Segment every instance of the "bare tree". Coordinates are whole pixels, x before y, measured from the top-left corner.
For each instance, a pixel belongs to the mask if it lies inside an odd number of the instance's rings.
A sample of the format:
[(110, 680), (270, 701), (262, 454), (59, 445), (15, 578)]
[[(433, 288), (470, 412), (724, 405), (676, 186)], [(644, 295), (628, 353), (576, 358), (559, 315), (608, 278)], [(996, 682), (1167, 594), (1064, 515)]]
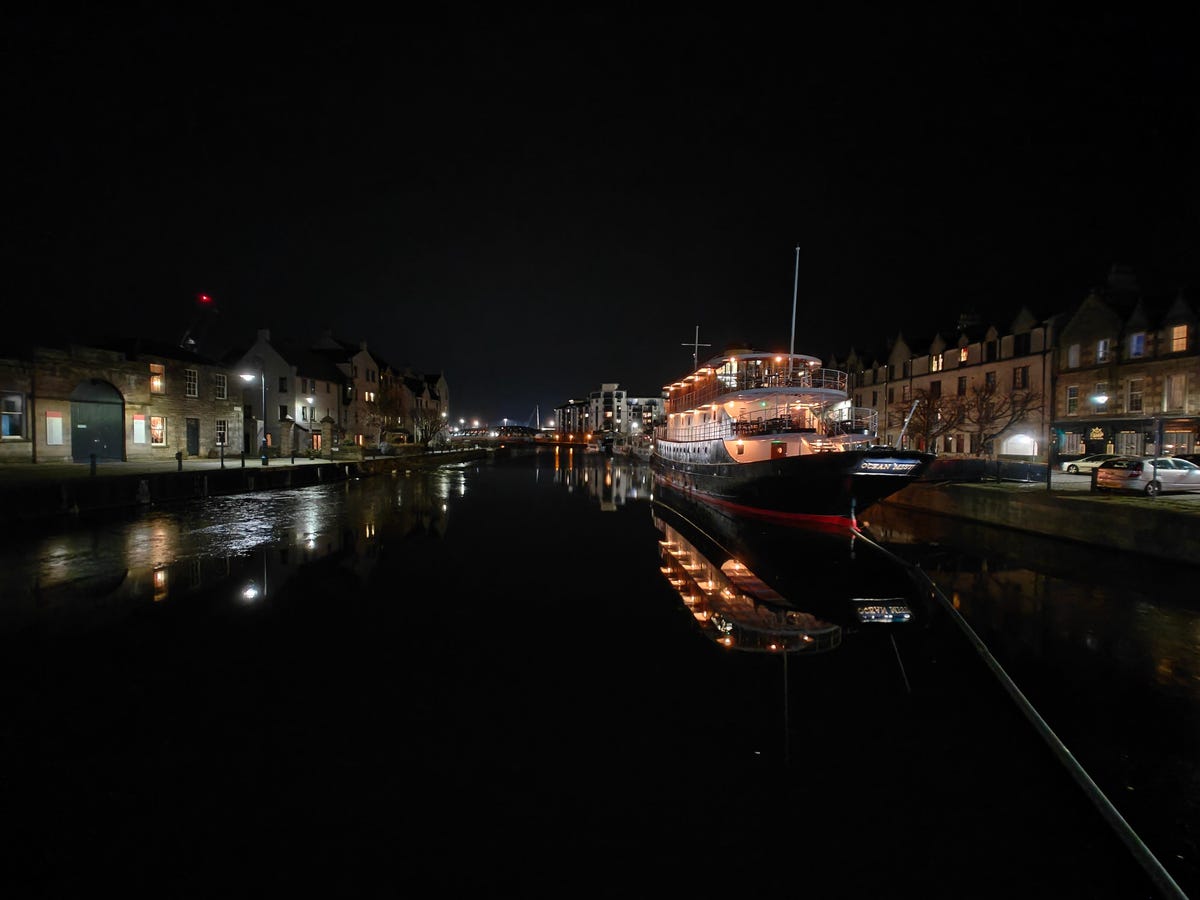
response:
[(1041, 411), (1044, 400), (1043, 395), (1036, 391), (1015, 389), (1005, 393), (1000, 392), (996, 383), (972, 383), (967, 396), (963, 400), (963, 423), (972, 435), (971, 450), (975, 456), (990, 455), (993, 442), (1010, 428), (1024, 420), (1030, 414)]
[(382, 442), (384, 432), (402, 430), (405, 411), (405, 390), (401, 379), (390, 373), (389, 375), (380, 379), (379, 388), (375, 393), (375, 400), (367, 403), (368, 425), (375, 430), (378, 444)]
[(907, 434), (913, 438), (917, 449), (932, 452), (936, 447), (939, 438), (960, 428), (964, 421), (965, 413), (963, 398), (952, 396), (935, 395), (923, 388), (914, 392), (915, 407), (909, 422)]
[(435, 442), (438, 437), (447, 427), (447, 418), (440, 410), (434, 407), (419, 407), (412, 410), (413, 435), (415, 441), (425, 447)]

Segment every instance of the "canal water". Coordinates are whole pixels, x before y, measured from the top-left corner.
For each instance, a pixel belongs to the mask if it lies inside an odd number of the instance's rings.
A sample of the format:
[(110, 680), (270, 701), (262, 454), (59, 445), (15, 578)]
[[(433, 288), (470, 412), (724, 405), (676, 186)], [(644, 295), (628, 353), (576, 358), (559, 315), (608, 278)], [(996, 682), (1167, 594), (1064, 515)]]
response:
[[(820, 887), (819, 895), (1060, 896), (1068, 885), (1089, 896), (1132, 896), (1124, 868), (1109, 872), (1078, 811), (1026, 761), (1040, 751), (1014, 734), (1029, 725), (952, 637), (955, 608), (1148, 852), (1182, 890), (1200, 897), (1200, 613), (1194, 572), (880, 506), (870, 511), (863, 539), (730, 520), (656, 488), (649, 466), (636, 460), (551, 450), (288, 491), (241, 495), (111, 517), (9, 542), (0, 574), (7, 848), (49, 890), (81, 875), (186, 896), (235, 871), (265, 887), (312, 884), (393, 892), (419, 876), (443, 887), (624, 894), (633, 886)], [(979, 785), (933, 783), (941, 770)]]

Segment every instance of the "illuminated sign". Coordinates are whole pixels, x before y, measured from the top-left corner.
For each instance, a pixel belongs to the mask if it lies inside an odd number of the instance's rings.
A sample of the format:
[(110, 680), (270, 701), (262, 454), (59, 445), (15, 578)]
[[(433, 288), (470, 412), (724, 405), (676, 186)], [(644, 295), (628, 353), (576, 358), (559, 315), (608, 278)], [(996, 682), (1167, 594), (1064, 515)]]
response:
[(858, 473), (899, 475), (909, 474), (920, 465), (920, 460), (896, 459), (885, 459), (865, 459), (861, 460), (856, 470)]

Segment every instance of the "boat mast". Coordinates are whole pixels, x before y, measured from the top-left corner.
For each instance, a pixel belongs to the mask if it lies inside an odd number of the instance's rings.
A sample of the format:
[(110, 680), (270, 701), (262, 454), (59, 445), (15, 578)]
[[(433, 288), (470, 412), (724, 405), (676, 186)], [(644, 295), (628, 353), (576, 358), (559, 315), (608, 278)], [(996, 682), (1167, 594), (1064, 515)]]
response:
[(795, 249), (795, 265), (792, 316), (791, 335), (789, 350), (788, 383), (790, 386), (793, 366), (794, 342), (796, 315), (796, 301), (798, 289), (798, 272), (799, 252), (800, 248), (798, 244)]
[(683, 346), (693, 346), (693, 372), (698, 368), (698, 348), (701, 346), (709, 347), (712, 345), (708, 343), (700, 343), (698, 340), (699, 327), (698, 324), (695, 328), (695, 337), (693, 342), (680, 345)]

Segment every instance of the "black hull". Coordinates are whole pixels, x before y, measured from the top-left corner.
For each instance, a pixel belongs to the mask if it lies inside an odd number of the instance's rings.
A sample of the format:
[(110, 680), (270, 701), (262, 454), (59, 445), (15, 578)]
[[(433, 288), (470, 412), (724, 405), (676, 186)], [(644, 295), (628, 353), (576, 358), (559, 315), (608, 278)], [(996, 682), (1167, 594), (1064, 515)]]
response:
[(873, 448), (862, 450), (814, 454), (748, 463), (675, 463), (656, 454), (653, 461), (657, 479), (676, 490), (695, 496), (737, 515), (752, 515), (784, 521), (791, 519), (826, 520), (837, 527), (853, 524), (858, 513), (919, 479), (934, 457), (920, 452)]

